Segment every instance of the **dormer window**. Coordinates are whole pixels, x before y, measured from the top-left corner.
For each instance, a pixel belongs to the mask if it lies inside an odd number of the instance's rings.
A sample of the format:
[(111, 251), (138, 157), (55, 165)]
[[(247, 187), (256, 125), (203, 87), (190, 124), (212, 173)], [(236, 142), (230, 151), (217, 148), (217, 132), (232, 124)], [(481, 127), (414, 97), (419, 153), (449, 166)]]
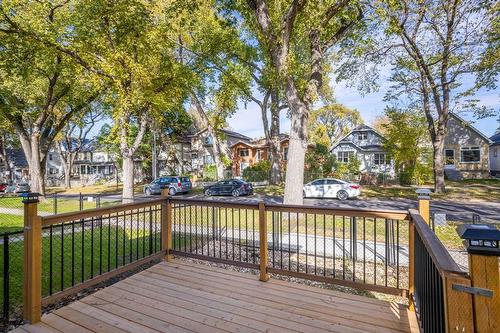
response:
[(207, 145), (213, 145), (213, 140), (212, 136), (208, 136), (204, 138), (204, 144)]
[(358, 132), (358, 140), (362, 141), (363, 140), (367, 140), (367, 134), (369, 134), (365, 131), (366, 132)]

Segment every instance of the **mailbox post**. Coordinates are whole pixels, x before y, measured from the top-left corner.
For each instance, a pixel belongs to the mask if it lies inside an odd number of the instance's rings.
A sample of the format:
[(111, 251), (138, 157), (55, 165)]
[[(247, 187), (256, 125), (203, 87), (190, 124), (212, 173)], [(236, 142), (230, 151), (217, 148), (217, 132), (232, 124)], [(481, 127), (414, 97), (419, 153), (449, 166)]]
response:
[(430, 225), (430, 196), (431, 192), (430, 189), (424, 188), (420, 188), (422, 189), (417, 189), (416, 192), (418, 196), (418, 209), (420, 214), (427, 224)]
[(500, 283), (499, 262), (498, 258), (500, 255), (500, 230), (490, 225), (474, 225), (462, 225), (457, 230), (460, 236), (464, 241), (469, 257), (469, 269), (472, 287), (454, 286), (454, 289), (461, 290), (473, 294), (474, 321), (475, 331), (480, 333), (485, 332), (500, 332)]

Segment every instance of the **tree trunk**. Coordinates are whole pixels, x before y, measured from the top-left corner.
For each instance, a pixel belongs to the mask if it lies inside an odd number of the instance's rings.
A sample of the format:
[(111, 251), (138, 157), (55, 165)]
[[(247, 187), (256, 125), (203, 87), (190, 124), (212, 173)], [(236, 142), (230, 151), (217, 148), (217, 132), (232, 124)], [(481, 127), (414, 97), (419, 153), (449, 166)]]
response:
[(64, 171), (65, 185), (65, 189), (70, 189), (71, 187), (71, 167), (69, 166), (64, 166)]
[(31, 184), (31, 191), (39, 194), (43, 196), (45, 195), (44, 173), (43, 170), (41, 153), (40, 155), (39, 143), (37, 139), (32, 137), (31, 142), (31, 158), (29, 164)]
[(279, 138), (280, 130), (280, 113), (278, 95), (275, 90), (271, 94), (271, 124), (269, 133), (271, 138), (268, 138), (268, 142), (270, 155), (271, 168), (270, 179), (270, 183), (275, 185), (281, 183), (281, 169), (280, 162), (281, 158), (280, 149), (280, 136)]
[(123, 179), (123, 185), (122, 202), (125, 203), (132, 202), (134, 194), (133, 192), (134, 184), (134, 164), (132, 156), (127, 156), (123, 155), (123, 163), (122, 167), (123, 173), (122, 177)]
[(303, 202), (303, 191), (304, 173), (305, 155), (308, 147), (307, 132), (307, 125), (308, 111), (305, 104), (300, 99), (291, 77), (289, 77), (286, 88), (286, 92), (288, 104), (291, 110), (291, 123), (286, 174), (285, 183), (284, 203), (301, 205)]
[(434, 193), (444, 193), (445, 191), (444, 163), (444, 158), (443, 154), (444, 148), (444, 142), (443, 138), (436, 138), (436, 140), (433, 144), (433, 156), (434, 178)]

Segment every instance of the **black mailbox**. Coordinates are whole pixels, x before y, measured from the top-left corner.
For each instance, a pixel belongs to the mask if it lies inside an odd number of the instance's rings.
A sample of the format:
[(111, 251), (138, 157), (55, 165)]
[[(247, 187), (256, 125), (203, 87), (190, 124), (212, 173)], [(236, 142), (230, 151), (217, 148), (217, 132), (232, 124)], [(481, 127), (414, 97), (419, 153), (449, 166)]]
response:
[(495, 256), (500, 256), (500, 249), (499, 245), (500, 241), (500, 230), (490, 225), (465, 224), (458, 227), (457, 231), (460, 236), (464, 240), (468, 253)]

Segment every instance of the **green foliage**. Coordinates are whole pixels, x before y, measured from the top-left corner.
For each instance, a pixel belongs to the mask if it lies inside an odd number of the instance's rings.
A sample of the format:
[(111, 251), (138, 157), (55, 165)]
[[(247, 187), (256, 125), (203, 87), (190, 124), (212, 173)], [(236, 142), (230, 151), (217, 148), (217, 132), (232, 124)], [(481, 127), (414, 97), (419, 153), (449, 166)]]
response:
[(330, 176), (335, 165), (335, 158), (329, 151), (329, 146), (320, 143), (316, 143), (313, 150), (309, 150), (306, 154), (305, 165), (306, 171), (310, 174), (318, 175), (315, 177), (326, 177)]
[(420, 184), (430, 179), (432, 175), (431, 158), (429, 152), (431, 148), (425, 117), (420, 110), (410, 109), (403, 110), (392, 108), (386, 108), (385, 114), (389, 121), (384, 125), (386, 142), (384, 143), (384, 147), (394, 159), (396, 171), (400, 174), (400, 184)]
[(252, 182), (264, 181), (268, 180), (271, 169), (271, 164), (269, 160), (262, 160), (252, 166), (245, 168), (243, 171), (242, 177), (247, 181)]
[(329, 146), (337, 142), (350, 131), (363, 123), (361, 116), (358, 110), (349, 108), (341, 104), (335, 103), (333, 104), (329, 104), (311, 112), (309, 120), (310, 141)]
[(217, 171), (216, 166), (215, 164), (211, 164), (209, 165), (205, 165), (203, 169), (203, 180), (206, 181), (213, 181), (217, 180)]

